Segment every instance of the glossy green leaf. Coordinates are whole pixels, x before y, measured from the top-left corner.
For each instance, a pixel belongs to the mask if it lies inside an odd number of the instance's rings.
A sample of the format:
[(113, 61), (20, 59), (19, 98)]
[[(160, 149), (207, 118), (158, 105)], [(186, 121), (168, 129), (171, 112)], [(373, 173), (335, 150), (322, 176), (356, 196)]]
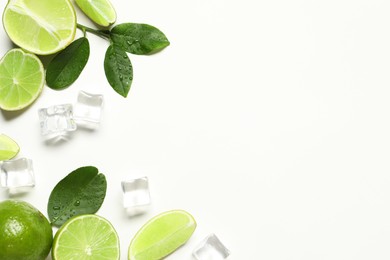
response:
[(159, 51), (167, 47), (170, 43), (165, 35), (158, 29), (150, 25), (145, 24), (127, 23), (123, 23), (125, 24), (120, 24), (112, 28), (111, 33), (111, 38), (115, 46), (119, 47), (127, 52), (134, 54), (142, 55), (151, 54)]
[(83, 37), (78, 39), (71, 44), (65, 49), (55, 56), (48, 66), (46, 73), (46, 82), (49, 87), (56, 90), (60, 90), (66, 88), (75, 82), (83, 70), (89, 58), (90, 50), (89, 42), (87, 38)]
[(107, 50), (105, 56), (104, 66), (106, 77), (109, 83), (116, 92), (124, 97), (127, 97), (129, 91), (132, 83), (133, 77), (133, 70), (131, 62), (125, 51), (119, 48), (114, 45), (110, 45)]
[(92, 166), (88, 166), (79, 168), (72, 172), (58, 183), (50, 194), (48, 205), (48, 215), (52, 225), (60, 226), (70, 218), (77, 215), (96, 213), (103, 203), (106, 193), (107, 185), (105, 176), (99, 172), (97, 168)]

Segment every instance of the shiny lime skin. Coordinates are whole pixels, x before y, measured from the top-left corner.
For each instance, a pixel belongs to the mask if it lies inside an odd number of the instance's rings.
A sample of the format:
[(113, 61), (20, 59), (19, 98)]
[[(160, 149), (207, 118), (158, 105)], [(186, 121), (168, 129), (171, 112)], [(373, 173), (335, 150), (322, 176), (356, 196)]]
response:
[(50, 251), (53, 239), (52, 229), (50, 224), (44, 215), (38, 210), (26, 202), (14, 200), (7, 200), (0, 203), (0, 260), (45, 260)]

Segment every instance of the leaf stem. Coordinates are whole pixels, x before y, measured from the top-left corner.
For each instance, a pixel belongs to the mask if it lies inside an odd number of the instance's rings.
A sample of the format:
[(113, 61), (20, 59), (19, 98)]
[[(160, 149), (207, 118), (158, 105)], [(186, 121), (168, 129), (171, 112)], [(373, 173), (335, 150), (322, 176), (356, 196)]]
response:
[(77, 28), (83, 31), (83, 33), (88, 32), (98, 36), (106, 40), (110, 40), (110, 34), (108, 30), (96, 30), (86, 26), (79, 24), (77, 24)]

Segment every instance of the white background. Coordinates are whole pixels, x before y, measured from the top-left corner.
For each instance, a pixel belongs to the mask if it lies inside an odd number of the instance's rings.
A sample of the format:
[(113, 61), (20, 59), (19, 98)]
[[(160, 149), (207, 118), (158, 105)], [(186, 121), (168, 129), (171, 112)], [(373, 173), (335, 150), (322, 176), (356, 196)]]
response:
[[(122, 260), (126, 258), (128, 244), (139, 227), (155, 214), (172, 209), (185, 209), (195, 216), (199, 226), (190, 241), (167, 259), (191, 259), (191, 251), (208, 233), (215, 233), (233, 252), (229, 259), (306, 260), (389, 259), (390, 227), (390, 167), (389, 163), (390, 147), (390, 2), (383, 0), (330, 0), (326, 1), (292, 0), (158, 0), (112, 0), (118, 14), (118, 23), (131, 22), (149, 23), (162, 29), (172, 44), (160, 54), (145, 57), (130, 55), (134, 68), (134, 80), (128, 99), (122, 98), (111, 89), (104, 76), (103, 61), (108, 42), (89, 34), (91, 49), (90, 60), (78, 81), (67, 90), (56, 92), (46, 87), (37, 102), (24, 112), (15, 114), (0, 113), (0, 131), (16, 139), (21, 147), (20, 156), (33, 159), (37, 182), (35, 189), (21, 198), (31, 203), (45, 213), (49, 194), (59, 180), (79, 166), (95, 165), (106, 175), (108, 182), (107, 198), (98, 213), (111, 221), (121, 237)], [(101, 127), (95, 132), (79, 130), (66, 142), (55, 145), (46, 144), (40, 134), (37, 110), (42, 107), (75, 101), (79, 90), (104, 94), (105, 104)], [(136, 172), (143, 172), (150, 180), (153, 208), (144, 216), (129, 219), (122, 210), (120, 181)], [(4, 54), (11, 46), (4, 30), (0, 30), (0, 55)], [(84, 16), (79, 13), (79, 22), (93, 26)], [(7, 193), (1, 192), (0, 199), (8, 198)]]

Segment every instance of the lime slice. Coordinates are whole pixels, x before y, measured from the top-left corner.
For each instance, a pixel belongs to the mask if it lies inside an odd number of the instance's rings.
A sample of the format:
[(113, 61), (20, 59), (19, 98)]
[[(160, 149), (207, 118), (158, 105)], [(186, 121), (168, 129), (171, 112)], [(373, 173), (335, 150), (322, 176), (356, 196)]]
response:
[(187, 212), (180, 210), (175, 210), (162, 213), (156, 216), (150, 220), (140, 229), (131, 242), (129, 247), (128, 256), (128, 260), (155, 260), (160, 259), (172, 253), (179, 247), (186, 243), (193, 233), (196, 227), (196, 223), (193, 217)]
[(43, 88), (45, 80), (45, 74), (43, 66), (39, 58), (38, 58), (33, 54), (26, 53), (21, 49), (12, 49), (6, 53), (4, 57), (0, 61), (0, 108), (6, 110), (12, 111), (13, 110), (19, 110), (24, 108), (31, 104), (40, 94)]
[(89, 18), (90, 19), (99, 25), (106, 27), (111, 25), (111, 24), (115, 23), (116, 17), (115, 9), (112, 5), (109, 0), (75, 0), (77, 4), (80, 8)]
[(96, 215), (81, 215), (68, 220), (57, 232), (53, 241), (52, 256), (53, 260), (88, 260), (86, 259), (95, 260), (120, 259), (119, 238), (113, 226), (105, 219)]
[(17, 155), (20, 149), (18, 145), (14, 140), (7, 136), (3, 134), (0, 134), (0, 161), (7, 160), (11, 159)]
[(63, 49), (73, 41), (76, 29), (76, 15), (73, 7), (69, 0), (9, 0), (3, 14), (3, 23), (5, 30), (12, 41), (17, 45), (24, 49), (36, 54), (45, 55), (55, 53)]

